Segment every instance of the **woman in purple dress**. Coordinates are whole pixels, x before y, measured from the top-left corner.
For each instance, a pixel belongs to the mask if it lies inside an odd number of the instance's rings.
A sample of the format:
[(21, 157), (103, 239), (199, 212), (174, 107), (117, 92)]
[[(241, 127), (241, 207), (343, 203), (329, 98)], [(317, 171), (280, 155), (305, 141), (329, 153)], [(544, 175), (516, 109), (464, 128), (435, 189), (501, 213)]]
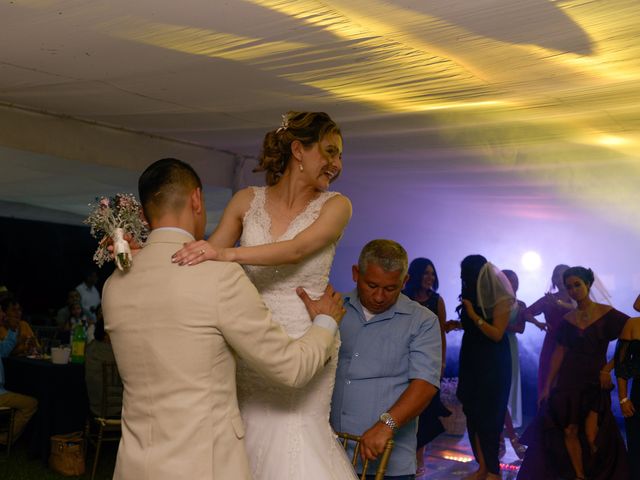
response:
[(519, 480), (531, 480), (565, 478), (600, 480), (629, 480), (629, 472), (624, 443), (611, 411), (610, 393), (612, 388), (611, 374), (613, 359), (607, 363), (606, 355), (609, 342), (619, 337), (629, 316), (607, 305), (596, 303), (591, 299), (589, 293), (594, 280), (593, 272), (583, 267), (573, 267), (566, 270), (563, 275), (564, 284), (569, 295), (577, 304), (577, 308), (566, 314), (558, 328), (548, 376), (539, 400), (540, 409), (537, 416), (522, 437), (522, 442), (529, 446), (518, 476)]
[(534, 317), (544, 313), (545, 323), (540, 323), (532, 319), (533, 323), (540, 328), (544, 328), (547, 332), (545, 336), (540, 354), (539, 361), (537, 389), (539, 399), (546, 382), (549, 372), (551, 357), (555, 344), (555, 337), (558, 327), (562, 324), (564, 315), (574, 308), (568, 295), (562, 280), (563, 274), (570, 266), (559, 264), (554, 268), (551, 281), (552, 285), (551, 291), (547, 293), (531, 305), (527, 310), (527, 314)]

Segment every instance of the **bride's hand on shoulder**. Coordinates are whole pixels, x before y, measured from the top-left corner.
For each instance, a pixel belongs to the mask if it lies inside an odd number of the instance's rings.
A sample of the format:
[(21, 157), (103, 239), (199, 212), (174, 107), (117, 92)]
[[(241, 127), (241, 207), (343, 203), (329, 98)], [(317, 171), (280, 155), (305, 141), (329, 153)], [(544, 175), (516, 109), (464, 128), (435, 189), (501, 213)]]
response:
[(193, 266), (208, 260), (223, 260), (221, 253), (222, 253), (222, 249), (216, 249), (204, 239), (187, 243), (172, 256), (172, 262), (182, 266), (184, 265)]

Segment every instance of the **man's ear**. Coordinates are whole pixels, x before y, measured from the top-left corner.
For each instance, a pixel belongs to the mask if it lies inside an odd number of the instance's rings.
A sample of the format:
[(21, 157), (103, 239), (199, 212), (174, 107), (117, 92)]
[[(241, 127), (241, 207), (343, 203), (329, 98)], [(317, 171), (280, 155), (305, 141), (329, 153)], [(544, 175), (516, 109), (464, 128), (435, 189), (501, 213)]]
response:
[(359, 270), (357, 265), (353, 265), (352, 268), (352, 277), (354, 282), (357, 282), (358, 280), (359, 274)]
[(204, 206), (202, 193), (201, 188), (197, 187), (192, 192), (190, 197), (191, 207), (194, 213), (200, 214)]

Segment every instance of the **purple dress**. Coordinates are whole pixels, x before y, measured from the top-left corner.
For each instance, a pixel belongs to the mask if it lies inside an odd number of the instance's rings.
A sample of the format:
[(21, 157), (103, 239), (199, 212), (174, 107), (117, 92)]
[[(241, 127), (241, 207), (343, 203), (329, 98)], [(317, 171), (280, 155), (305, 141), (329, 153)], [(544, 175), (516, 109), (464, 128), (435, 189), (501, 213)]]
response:
[(550, 368), (550, 363), (555, 344), (557, 331), (560, 325), (564, 322), (563, 317), (569, 310), (557, 304), (557, 297), (555, 295), (551, 298), (544, 296), (538, 300), (528, 308), (528, 312), (535, 316), (543, 312), (547, 326), (547, 331), (545, 335), (540, 353), (539, 362), (537, 387), (539, 397), (545, 385)]
[[(571, 424), (578, 424), (586, 476), (591, 480), (629, 480), (629, 471), (624, 443), (611, 411), (610, 390), (600, 389), (600, 370), (605, 366), (608, 343), (619, 336), (628, 318), (624, 313), (612, 309), (583, 330), (564, 320), (557, 330), (556, 342), (566, 348), (565, 354), (557, 376), (557, 381), (546, 403), (542, 405), (537, 415), (525, 432), (521, 440), (528, 448), (518, 476), (518, 480), (533, 480), (563, 478), (573, 478), (575, 474), (564, 443), (564, 429)], [(584, 433), (585, 418), (590, 411), (598, 413), (598, 433), (595, 441), (597, 450), (591, 455)]]

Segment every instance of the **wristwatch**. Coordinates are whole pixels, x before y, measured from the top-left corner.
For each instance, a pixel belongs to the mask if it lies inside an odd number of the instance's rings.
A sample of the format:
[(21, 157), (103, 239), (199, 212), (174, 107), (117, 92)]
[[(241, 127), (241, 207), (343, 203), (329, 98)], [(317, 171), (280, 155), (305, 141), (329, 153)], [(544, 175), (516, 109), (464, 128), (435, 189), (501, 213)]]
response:
[(380, 415), (379, 420), (379, 421), (383, 423), (391, 429), (394, 434), (398, 429), (398, 425), (393, 418), (388, 412), (385, 412)]

